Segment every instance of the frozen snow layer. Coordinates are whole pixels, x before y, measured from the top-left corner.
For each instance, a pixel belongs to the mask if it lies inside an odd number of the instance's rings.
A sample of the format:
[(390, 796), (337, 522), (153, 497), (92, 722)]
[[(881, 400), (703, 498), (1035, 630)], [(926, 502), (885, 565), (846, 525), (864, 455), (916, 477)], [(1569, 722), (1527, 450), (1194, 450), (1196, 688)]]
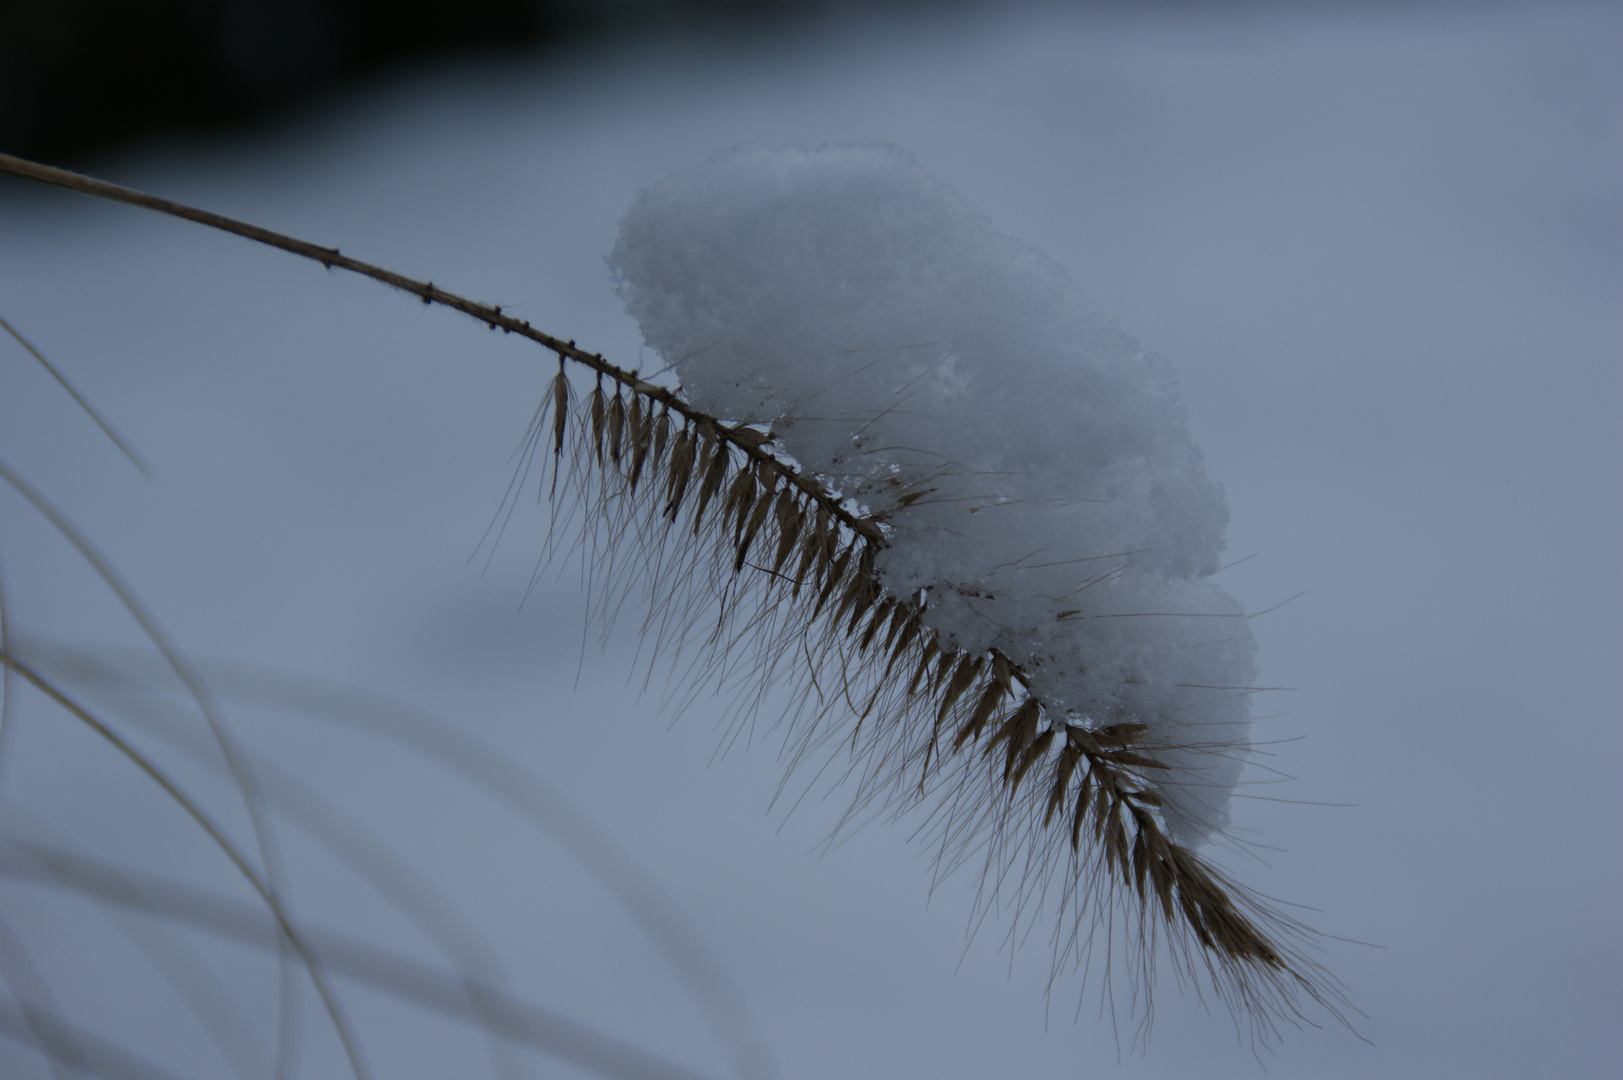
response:
[(1228, 509), (1189, 437), (1171, 366), (1142, 348), (1054, 262), (1028, 245), (1000, 233), (983, 214), (903, 152), (887, 145), (815, 149), (734, 148), (641, 192), (624, 219), (609, 261), (628, 309), (695, 405), (722, 418), (771, 424), (783, 452), (885, 523), (889, 542), (877, 564), (882, 583), (898, 596), (928, 591), (928, 622), (964, 650), (998, 648), (1032, 675), (1035, 693), (1072, 723), (1145, 722), (1177, 779), (1163, 784), (1172, 831), (1189, 842), (1224, 824), (1250, 717), (1243, 691), (1255, 680), (1253, 639), (1238, 605), (1203, 577), (1217, 569)]

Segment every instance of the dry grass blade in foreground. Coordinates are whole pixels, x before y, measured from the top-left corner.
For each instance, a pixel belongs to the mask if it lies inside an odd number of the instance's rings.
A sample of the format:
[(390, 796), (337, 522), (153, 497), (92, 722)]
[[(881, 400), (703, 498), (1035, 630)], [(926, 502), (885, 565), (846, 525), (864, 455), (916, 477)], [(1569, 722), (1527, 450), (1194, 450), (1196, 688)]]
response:
[[(890, 397), (817, 415), (822, 387), (795, 394), (782, 370), (748, 354), (749, 334), (726, 340), (684, 303), (680, 290), (704, 273), (682, 261), (714, 237), (682, 241), (682, 186), (643, 198), (628, 217), (615, 258), (623, 295), (684, 385), (666, 386), (484, 305), (303, 241), (92, 179), (0, 155), (0, 170), (173, 214), (361, 274), (535, 342), (557, 355), (558, 369), (532, 422), (510, 499), (536, 466), (554, 509), (548, 552), (584, 558), (597, 615), (609, 621), (629, 592), (646, 593), (645, 637), (690, 694), (710, 686), (734, 694), (737, 725), (751, 724), (769, 688), (798, 688), (784, 722), (789, 765), (842, 771), (855, 787), (854, 807), (927, 808), (944, 873), (972, 858), (984, 859), (983, 908), (1012, 908), (1011, 937), (1040, 914), (1055, 921), (1056, 971), (1125, 949), (1134, 1010), (1148, 1019), (1154, 970), (1161, 961), (1212, 990), (1265, 1043), (1314, 1002), (1338, 1020), (1349, 1006), (1340, 987), (1310, 955), (1314, 934), (1218, 870), (1196, 848), (1227, 821), (1223, 808), (1247, 748), (1243, 697), (1253, 686), (1191, 676), (1201, 657), (1229, 652), (1246, 671), (1250, 638), (1238, 606), (1206, 583), (1226, 509), (1182, 525), (1178, 486), (1159, 492), (1168, 532), (1199, 533), (1201, 554), (1181, 556), (1163, 538), (1079, 554), (1009, 549), (975, 579), (917, 573), (918, 555), (937, 556), (949, 511), (981, 523), (1045, 499), (999, 495), (989, 467), (873, 437), (891, 416), (932, 417), (917, 395), (946, 394), (963, 375), (960, 343), (853, 335), (828, 384), (859, 395), (881, 360), (898, 369)], [(906, 222), (914, 209), (945, 216), (1008, 265), (1038, 268), (1012, 306), (1037, 299), (1084, 313), (1087, 350), (1129, 349), (1126, 360), (1093, 380), (1108, 391), (1125, 377), (1151, 383), (1142, 396), (1175, 420), (1151, 418), (1148, 442), (1184, 453), (1189, 502), (1211, 499), (1163, 367), (1064, 288), (1035, 253), (994, 236), (941, 185), (889, 151), (845, 147), (831, 157), (764, 161), (765, 168), (809, 176), (805, 206), (764, 204), (750, 188), (725, 203), (758, 208), (769, 225), (805, 213), (816, 224), (844, 204)], [(1161, 641), (1165, 702), (1147, 707), (1129, 670), (1111, 695), (1095, 692), (1108, 658), (1095, 645)], [(1058, 590), (1016, 610), (1003, 583), (1021, 572)], [(764, 165), (748, 152), (719, 160), (723, 189)], [(789, 311), (791, 325), (839, 320), (815, 308)], [(1203, 722), (1194, 704), (1217, 696), (1227, 712)], [(1145, 595), (1182, 606), (1142, 608)], [(749, 264), (744, 280), (774, 282)]]

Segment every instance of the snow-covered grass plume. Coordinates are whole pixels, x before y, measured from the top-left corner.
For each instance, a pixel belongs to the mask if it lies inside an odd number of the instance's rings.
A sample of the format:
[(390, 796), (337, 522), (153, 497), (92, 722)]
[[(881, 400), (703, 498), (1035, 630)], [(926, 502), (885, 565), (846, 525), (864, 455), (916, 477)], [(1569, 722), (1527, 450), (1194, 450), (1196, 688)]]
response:
[[(1048, 258), (1006, 236), (906, 155), (885, 146), (816, 150), (734, 149), (640, 194), (609, 257), (623, 298), (666, 367), (648, 377), (491, 307), (327, 248), (127, 188), (0, 154), (0, 170), (186, 218), (377, 280), (549, 349), (559, 365), (531, 425), (507, 500), (514, 506), (534, 464), (552, 508), (546, 553), (579, 555), (598, 620), (611, 623), (631, 591), (645, 594), (644, 648), (669, 661), (678, 693), (710, 688), (732, 695), (735, 733), (749, 729), (766, 701), (787, 702), (781, 721), (789, 767), (849, 779), (855, 812), (876, 805), (900, 816), (922, 808), (940, 874), (982, 860), (978, 913), (1012, 910), (1011, 941), (1044, 920), (1052, 924), (1056, 975), (1070, 964), (1131, 982), (1131, 1008), (1146, 1020), (1159, 964), (1219, 997), (1265, 1041), (1313, 1000), (1339, 1020), (1348, 1003), (1340, 987), (1308, 954), (1314, 935), (1220, 871), (1197, 848), (1222, 830), (1247, 746), (1255, 647), (1241, 608), (1206, 579), (1216, 570), (1227, 510), (1189, 438), (1168, 365), (1143, 351)], [(583, 397), (571, 367), (596, 381)]]

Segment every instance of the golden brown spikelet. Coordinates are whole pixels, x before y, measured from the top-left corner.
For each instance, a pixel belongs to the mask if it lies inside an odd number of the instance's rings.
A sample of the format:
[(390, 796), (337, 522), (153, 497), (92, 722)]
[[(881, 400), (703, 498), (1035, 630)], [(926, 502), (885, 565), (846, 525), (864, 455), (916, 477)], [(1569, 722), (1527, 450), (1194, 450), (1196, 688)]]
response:
[(551, 393), (554, 406), (554, 413), (552, 430), (554, 458), (561, 456), (565, 437), (571, 389), (562, 361), (560, 361), (559, 371), (552, 384)]

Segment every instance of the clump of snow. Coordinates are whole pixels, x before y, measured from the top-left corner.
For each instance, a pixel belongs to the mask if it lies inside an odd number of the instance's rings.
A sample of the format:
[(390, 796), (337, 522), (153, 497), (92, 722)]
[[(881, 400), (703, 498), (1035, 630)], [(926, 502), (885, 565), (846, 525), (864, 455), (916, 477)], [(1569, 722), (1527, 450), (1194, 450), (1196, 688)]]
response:
[(929, 590), (928, 622), (965, 650), (999, 649), (1032, 674), (1035, 692), (1078, 724), (1144, 722), (1171, 770), (1161, 785), (1169, 827), (1181, 842), (1196, 842), (1224, 824), (1250, 720), (1245, 689), (1255, 681), (1255, 643), (1238, 604), (1204, 578), (1217, 569), (1228, 510), (1189, 436), (1168, 362), (1145, 351), (1055, 263), (1025, 243), (999, 233), (985, 216), (900, 150), (882, 145), (816, 149), (734, 148), (642, 192), (624, 218), (609, 261), (626, 307), (697, 407), (727, 419), (770, 423), (785, 453), (884, 521), (890, 537), (877, 565), (883, 584), (898, 596)]

